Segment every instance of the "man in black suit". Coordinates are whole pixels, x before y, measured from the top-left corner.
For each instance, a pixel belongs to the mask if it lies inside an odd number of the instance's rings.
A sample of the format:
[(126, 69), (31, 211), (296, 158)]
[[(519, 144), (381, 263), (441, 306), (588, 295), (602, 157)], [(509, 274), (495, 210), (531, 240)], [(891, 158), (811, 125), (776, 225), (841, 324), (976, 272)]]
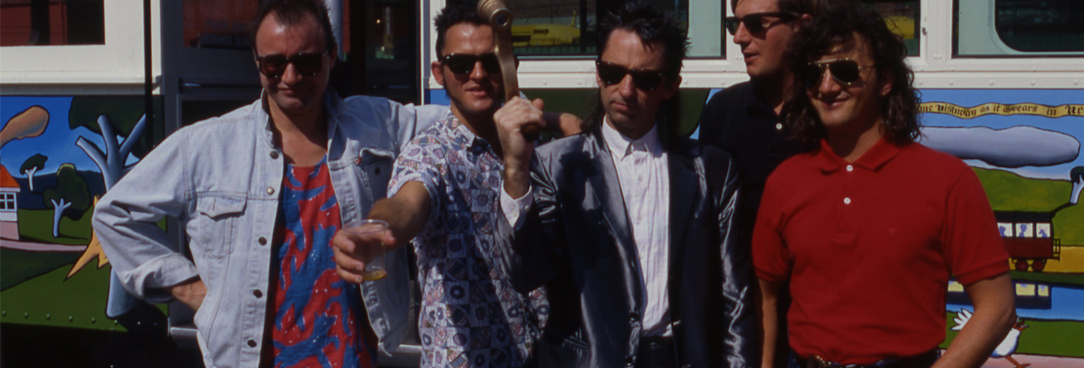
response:
[(745, 367), (754, 365), (755, 339), (748, 251), (737, 245), (731, 225), (737, 198), (737, 169), (728, 153), (685, 139), (668, 139), (656, 122), (660, 107), (676, 93), (681, 80), (679, 73), (687, 48), (687, 38), (677, 23), (652, 7), (630, 4), (609, 15), (601, 25), (596, 77), (600, 90), (600, 112), (588, 120), (585, 134), (557, 140), (537, 149), (521, 134), (522, 124), (511, 118), (518, 111), (506, 110), (496, 116), (504, 152), (505, 168), (501, 208), (508, 222), (498, 221), (499, 240), (507, 242), (503, 259), (516, 289), (529, 291), (545, 284), (549, 289), (550, 317), (537, 352), (540, 366), (644, 367), (711, 366)]

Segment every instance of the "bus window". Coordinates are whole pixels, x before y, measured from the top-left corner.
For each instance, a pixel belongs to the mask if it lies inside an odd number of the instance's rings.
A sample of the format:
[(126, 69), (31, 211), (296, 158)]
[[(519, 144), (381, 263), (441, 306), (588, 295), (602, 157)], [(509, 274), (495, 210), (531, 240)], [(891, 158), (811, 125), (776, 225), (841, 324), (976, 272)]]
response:
[(183, 42), (186, 47), (197, 48), (238, 49), (249, 49), (253, 41), (248, 33), (249, 23), (258, 10), (259, 0), (237, 1), (197, 0), (183, 0), (184, 30)]
[[(520, 56), (592, 58), (597, 54), (597, 26), (606, 12), (623, 5), (623, 1), (575, 0), (506, 0), (505, 2), (514, 15), (512, 36), (516, 54)], [(723, 57), (725, 48), (722, 20), (725, 15), (725, 1), (651, 0), (647, 2), (670, 14), (689, 29), (690, 46), (689, 57)], [(477, 1), (467, 0), (450, 0), (448, 4), (463, 4), (474, 5)]]
[(920, 9), (918, 0), (863, 0), (864, 3), (878, 11), (884, 16), (890, 30), (902, 37), (908, 50), (908, 56), (919, 56), (919, 45), (921, 32), (919, 31), (920, 23)]
[(1084, 55), (1084, 2), (1077, 0), (957, 0), (955, 4), (954, 47), (956, 56), (1051, 55)]
[(995, 0), (995, 21), (997, 34), (1006, 45), (1015, 50), (1030, 52), (1084, 51), (1084, 3), (1078, 0), (1046, 0), (1042, 1), (1026, 0)]
[(61, 1), (35, 0), (0, 0), (0, 46), (39, 46), (62, 45), (100, 45), (105, 43), (104, 14), (103, 0), (83, 0)]

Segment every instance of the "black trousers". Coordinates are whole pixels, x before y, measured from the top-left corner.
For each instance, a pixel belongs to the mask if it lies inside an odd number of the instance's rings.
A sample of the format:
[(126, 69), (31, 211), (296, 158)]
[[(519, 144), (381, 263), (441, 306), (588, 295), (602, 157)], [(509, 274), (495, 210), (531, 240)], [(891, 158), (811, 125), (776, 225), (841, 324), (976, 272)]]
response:
[(672, 337), (651, 336), (641, 338), (637, 355), (635, 368), (676, 368), (678, 365), (675, 343)]

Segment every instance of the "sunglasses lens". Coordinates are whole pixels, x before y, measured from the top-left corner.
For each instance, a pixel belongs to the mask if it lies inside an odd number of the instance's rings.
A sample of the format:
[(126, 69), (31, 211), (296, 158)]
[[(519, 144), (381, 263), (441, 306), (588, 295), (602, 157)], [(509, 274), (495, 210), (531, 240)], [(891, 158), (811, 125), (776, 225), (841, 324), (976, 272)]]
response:
[(271, 77), (278, 77), (283, 73), (288, 63), (286, 57), (282, 55), (269, 55), (261, 58), (259, 64), (260, 71), (265, 75)]
[(724, 26), (728, 33), (732, 35), (736, 34), (738, 29), (741, 22), (740, 18), (732, 17), (727, 17), (724, 21)]
[(859, 79), (859, 68), (856, 62), (852, 60), (841, 60), (828, 64), (829, 69), (835, 79), (848, 85), (855, 82)]
[(610, 85), (620, 83), (628, 72), (623, 68), (607, 65), (599, 64), (597, 69), (599, 77), (605, 84)]
[(633, 73), (633, 82), (640, 90), (651, 91), (658, 87), (662, 79), (661, 73), (651, 72), (640, 72), (638, 73)]
[(501, 73), (501, 68), (500, 63), (495, 54), (486, 54), (478, 57), (482, 64), (484, 70), (488, 73)]
[(470, 73), (474, 66), (475, 62), (474, 58), (464, 55), (450, 55), (445, 58), (444, 63), (453, 74), (466, 74)]
[(745, 17), (742, 21), (745, 25), (746, 29), (752, 34), (761, 34), (765, 29), (765, 25), (763, 22), (764, 16), (760, 14), (753, 14)]
[(322, 60), (323, 54), (301, 54), (294, 57), (291, 61), (294, 65), (298, 73), (303, 75), (310, 76), (318, 74), (323, 69)]

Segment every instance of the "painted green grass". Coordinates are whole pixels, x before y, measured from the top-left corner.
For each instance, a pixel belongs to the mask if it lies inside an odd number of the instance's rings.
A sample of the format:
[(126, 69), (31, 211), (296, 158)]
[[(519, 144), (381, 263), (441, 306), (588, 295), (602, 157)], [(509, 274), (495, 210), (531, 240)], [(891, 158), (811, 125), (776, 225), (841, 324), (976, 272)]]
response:
[[(1030, 327), (1022, 331), (1019, 341), (1019, 345), (1016, 351), (1018, 353), (1070, 357), (1084, 357), (1084, 349), (1080, 348), (1084, 338), (1084, 322), (1070, 321), (1055, 321), (1025, 320), (1024, 323)], [(948, 329), (946, 339), (940, 348), (946, 348), (958, 332), (951, 330), (956, 312), (947, 313)]]
[(110, 267), (98, 269), (92, 263), (69, 279), (64, 279), (70, 267), (62, 266), (37, 278), (31, 279), (0, 292), (0, 321), (7, 323), (27, 324), (123, 331), (123, 327), (116, 324), (105, 315), (105, 310)]
[(55, 238), (52, 235), (52, 223), (54, 210), (18, 210), (20, 236), (22, 241), (50, 243), (54, 244), (83, 245), (88, 244), (92, 233), (91, 221), (93, 208), (91, 208), (77, 221), (62, 216), (59, 226), (59, 237)]
[(996, 211), (1029, 211), (1042, 212), (1051, 211), (1068, 202), (1072, 185), (1067, 180), (1050, 180), (1026, 178), (1008, 171), (977, 168), (973, 168), (983, 185), (992, 207)]
[[(69, 269), (71, 264), (80, 257), (80, 253), (38, 252), (31, 252), (4, 248), (0, 248), (0, 290), (5, 290), (15, 285), (27, 280), (49, 272), (63, 265), (69, 265), (65, 270)], [(97, 262), (92, 262), (88, 267), (95, 267)]]
[(1084, 246), (1084, 206), (1078, 205), (1064, 208), (1057, 213), (1053, 220), (1054, 227), (1053, 231), (1054, 237), (1058, 238), (1063, 246), (1069, 245)]

